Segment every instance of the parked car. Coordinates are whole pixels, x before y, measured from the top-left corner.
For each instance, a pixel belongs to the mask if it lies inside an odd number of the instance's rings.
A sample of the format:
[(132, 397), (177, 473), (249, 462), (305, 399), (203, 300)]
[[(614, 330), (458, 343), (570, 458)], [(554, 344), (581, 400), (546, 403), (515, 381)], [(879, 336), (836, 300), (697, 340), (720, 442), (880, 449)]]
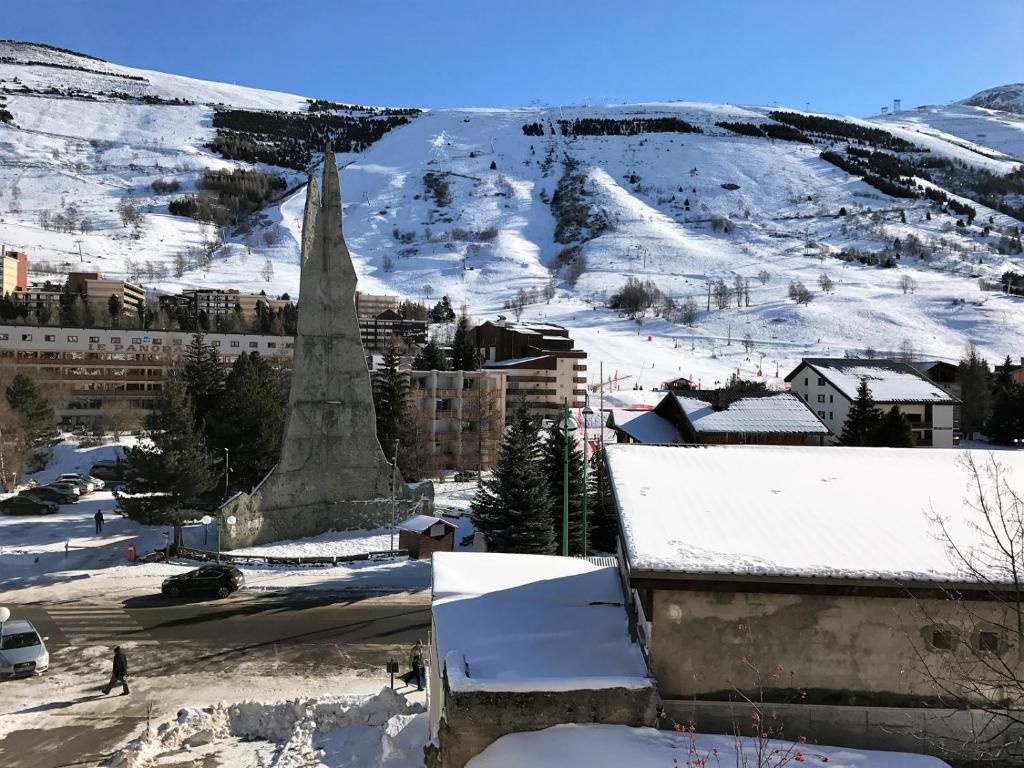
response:
[(0, 501), (0, 513), (10, 515), (32, 515), (53, 514), (58, 512), (58, 505), (53, 502), (39, 500), (24, 496), (19, 495)]
[(55, 482), (48, 484), (48, 487), (55, 489), (61, 492), (71, 494), (77, 497), (83, 494), (81, 487), (78, 483), (66, 482)]
[(69, 482), (78, 483), (82, 489), (82, 493), (86, 494), (103, 487), (103, 481), (76, 473), (66, 473), (61, 475), (57, 478), (56, 482)]
[(93, 464), (88, 474), (93, 478), (97, 478), (105, 481), (112, 480), (123, 480), (127, 479), (129, 472), (129, 465), (127, 461), (113, 460), (102, 460)]
[(49, 638), (42, 638), (31, 622), (24, 620), (10, 620), (3, 623), (0, 633), (0, 677), (13, 677), (28, 676), (46, 671), (49, 665), (49, 655), (44, 641)]
[(245, 586), (244, 577), (240, 570), (234, 566), (222, 564), (204, 566), (194, 570), (167, 578), (162, 582), (161, 592), (170, 597), (176, 597), (188, 594), (210, 594), (223, 598)]
[(18, 495), (40, 501), (57, 503), (58, 504), (67, 504), (76, 502), (79, 498), (77, 494), (48, 486), (38, 486), (20, 492)]

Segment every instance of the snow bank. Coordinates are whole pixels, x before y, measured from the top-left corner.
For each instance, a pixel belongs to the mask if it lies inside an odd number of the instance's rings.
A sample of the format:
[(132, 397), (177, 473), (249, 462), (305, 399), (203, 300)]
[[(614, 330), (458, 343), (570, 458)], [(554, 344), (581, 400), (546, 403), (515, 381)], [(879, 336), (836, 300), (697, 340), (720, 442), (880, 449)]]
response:
[(497, 740), (467, 764), (467, 768), (561, 768), (568, 765), (583, 765), (589, 768), (675, 768), (776, 768), (782, 765), (827, 765), (833, 768), (949, 768), (946, 763), (934, 757), (903, 753), (861, 750), (779, 741), (767, 741), (770, 755), (764, 763), (758, 760), (758, 741), (750, 737), (721, 736), (610, 725), (559, 725), (542, 731), (510, 734)]
[(361, 766), (378, 766), (389, 768), (419, 768), (423, 762), (423, 747), (427, 739), (426, 713), (422, 705), (410, 702), (389, 688), (384, 688), (376, 695), (298, 699), (275, 703), (243, 702), (180, 710), (174, 720), (165, 722), (131, 742), (117, 753), (110, 764), (116, 768), (142, 768), (162, 756), (186, 751), (192, 760), (211, 750), (233, 757), (226, 764), (245, 764), (232, 762), (243, 758), (241, 752), (258, 755), (256, 764), (273, 764), (279, 768)]

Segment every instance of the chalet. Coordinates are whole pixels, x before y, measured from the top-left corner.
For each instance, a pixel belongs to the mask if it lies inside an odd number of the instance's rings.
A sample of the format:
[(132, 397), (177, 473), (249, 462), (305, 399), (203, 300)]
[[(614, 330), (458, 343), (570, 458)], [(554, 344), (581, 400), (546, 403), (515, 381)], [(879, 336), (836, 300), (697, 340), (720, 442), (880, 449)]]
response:
[[(968, 501), (974, 476), (964, 459), (986, 466), (990, 455), (973, 451), (835, 447), (610, 445), (607, 449), (609, 474), (620, 523), (620, 558), (634, 625), (669, 714), (706, 732), (734, 733), (738, 700), (762, 700), (785, 724), (786, 733), (813, 733), (816, 740), (856, 747), (929, 752), (938, 744), (919, 735), (967, 736), (985, 723), (969, 710), (952, 709), (941, 682), (926, 669), (957, 661), (968, 648), (1024, 675), (1024, 657), (1003, 591), (1013, 586), (989, 553), (973, 573), (948, 548), (952, 541), (969, 554), (990, 545)], [(1006, 452), (998, 457), (1008, 476), (1024, 479), (1024, 453)]]
[(454, 550), (454, 538), (457, 527), (454, 523), (439, 517), (424, 515), (416, 515), (397, 525), (399, 533), (399, 547), (409, 552), (410, 559), (429, 560), (435, 552), (450, 552)]
[(607, 425), (615, 430), (619, 442), (655, 444), (662, 443), (757, 444), (820, 445), (830, 436), (829, 429), (800, 399), (791, 394), (767, 392), (736, 392), (724, 390), (694, 391), (677, 394), (670, 391), (651, 411), (611, 410)]
[(428, 698), (430, 738), (439, 748), (439, 763), (444, 768), (462, 768), (487, 746), (506, 734), (571, 723), (601, 723), (649, 727), (656, 722), (657, 693), (638, 644), (631, 640), (618, 569), (575, 558), (493, 553), (436, 553), (433, 562), (431, 646), (428, 655)]
[(866, 381), (876, 404), (885, 411), (894, 406), (910, 421), (916, 447), (953, 448), (958, 442), (957, 410), (961, 401), (907, 363), (891, 360), (844, 358), (805, 358), (785, 379), (793, 393), (799, 396), (828, 427), (835, 436), (840, 435), (861, 381)]

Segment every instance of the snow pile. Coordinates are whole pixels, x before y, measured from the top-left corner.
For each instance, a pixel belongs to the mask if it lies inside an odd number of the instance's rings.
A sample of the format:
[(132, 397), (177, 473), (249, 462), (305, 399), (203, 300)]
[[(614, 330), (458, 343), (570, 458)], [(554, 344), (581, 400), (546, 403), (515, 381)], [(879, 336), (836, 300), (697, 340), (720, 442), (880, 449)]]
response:
[(486, 553), (445, 553), (435, 552), (432, 609), (438, 658), (444, 659), (452, 689), (498, 691), (537, 690), (562, 691), (619, 687), (638, 688), (652, 686), (639, 646), (631, 642), (617, 569), (597, 566), (580, 559), (547, 556)]
[(257, 764), (273, 764), (279, 768), (363, 766), (379, 766), (383, 768), (419, 768), (423, 761), (423, 747), (427, 739), (426, 713), (422, 705), (410, 702), (389, 688), (384, 688), (376, 695), (299, 699), (273, 703), (243, 702), (180, 710), (176, 718), (131, 742), (115, 756), (110, 764), (116, 768), (142, 768), (162, 758), (186, 752), (193, 761), (212, 751), (233, 757), (226, 764), (254, 764), (245, 760), (244, 753)]
[[(950, 559), (936, 517), (944, 522), (950, 539), (968, 552), (979, 553), (986, 542), (964, 500), (971, 498), (971, 473), (963, 462), (970, 457), (984, 473), (989, 454), (966, 450), (766, 446), (668, 446), (612, 445), (607, 448), (610, 475), (619, 510), (626, 555), (632, 572), (661, 572), (954, 581), (972, 577)], [(1008, 451), (998, 455), (1011, 488), (1024, 483), (1024, 453)], [(1007, 578), (992, 565), (992, 578)], [(994, 562), (985, 554), (980, 562)]]
[[(581, 765), (590, 768), (730, 768), (777, 768), (783, 765), (826, 765), (832, 768), (948, 768), (948, 764), (938, 758), (914, 754), (860, 750), (773, 740), (763, 744), (750, 737), (721, 736), (610, 725), (559, 725), (540, 731), (505, 735), (467, 763), (467, 768), (561, 768), (568, 765)], [(767, 747), (765, 761), (759, 760), (759, 747)]]

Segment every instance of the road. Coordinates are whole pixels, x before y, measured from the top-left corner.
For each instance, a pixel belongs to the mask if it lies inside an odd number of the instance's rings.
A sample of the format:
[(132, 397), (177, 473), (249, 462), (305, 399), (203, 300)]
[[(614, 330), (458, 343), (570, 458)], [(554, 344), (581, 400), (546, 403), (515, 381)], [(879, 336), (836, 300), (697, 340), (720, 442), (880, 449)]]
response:
[[(319, 679), (343, 670), (360, 670), (372, 676), (390, 659), (402, 659), (417, 639), (426, 640), (430, 624), (430, 607), (423, 598), (350, 596), (306, 591), (247, 592), (217, 601), (171, 601), (158, 596), (136, 597), (122, 601), (78, 600), (52, 604), (8, 605), (15, 617), (31, 619), (51, 649), (51, 671), (40, 677), (0, 683), (0, 716), (35, 717), (32, 726), (11, 731), (0, 742), (0, 764), (8, 768), (51, 768), (100, 764), (118, 743), (131, 737), (145, 721), (154, 698), (159, 699), (161, 688), (183, 675), (224, 682), (225, 692), (214, 699), (229, 698), (232, 686), (245, 688), (244, 680), (273, 675)], [(109, 657), (118, 643), (128, 648), (133, 695), (128, 699), (102, 697), (96, 690), (109, 672)], [(56, 683), (52, 696), (40, 702), (41, 684), (70, 678), (71, 683)]]

